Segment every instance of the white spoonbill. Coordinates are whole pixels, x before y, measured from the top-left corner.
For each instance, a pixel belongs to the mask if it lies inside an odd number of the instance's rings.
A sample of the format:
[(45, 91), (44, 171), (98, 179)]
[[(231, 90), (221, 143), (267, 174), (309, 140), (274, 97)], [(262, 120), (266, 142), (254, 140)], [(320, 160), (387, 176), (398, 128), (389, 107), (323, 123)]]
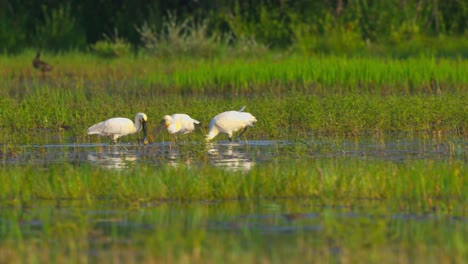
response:
[(126, 118), (119, 117), (113, 118), (107, 120), (96, 124), (87, 129), (87, 134), (90, 135), (95, 134), (105, 136), (109, 136), (115, 144), (118, 138), (131, 134), (137, 133), (141, 130), (143, 130), (144, 138), (144, 144), (148, 144), (147, 134), (147, 130), (146, 126), (147, 118), (146, 114), (142, 113), (138, 113), (135, 117), (135, 124), (130, 119)]
[(220, 133), (224, 133), (228, 135), (231, 142), (232, 140), (233, 133), (241, 129), (244, 129), (238, 137), (239, 139), (249, 126), (253, 127), (253, 123), (258, 120), (251, 114), (247, 112), (243, 112), (245, 105), (238, 111), (229, 111), (223, 112), (217, 115), (210, 121), (208, 134), (205, 139), (208, 141), (214, 138)]
[(181, 135), (190, 133), (195, 130), (195, 124), (200, 124), (200, 122), (199, 121), (192, 118), (189, 115), (185, 114), (174, 114), (172, 115), (165, 115), (162, 120), (161, 123), (163, 123), (167, 129), (167, 131), (171, 134), (177, 135)]

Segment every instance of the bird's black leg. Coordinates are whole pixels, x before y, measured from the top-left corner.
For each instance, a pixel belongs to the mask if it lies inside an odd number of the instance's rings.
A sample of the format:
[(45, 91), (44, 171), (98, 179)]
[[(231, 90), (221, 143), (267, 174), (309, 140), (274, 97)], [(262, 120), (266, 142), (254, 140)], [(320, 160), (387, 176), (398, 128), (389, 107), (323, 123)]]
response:
[(245, 127), (244, 129), (239, 135), (236, 139), (237, 140), (245, 133), (248, 127)]

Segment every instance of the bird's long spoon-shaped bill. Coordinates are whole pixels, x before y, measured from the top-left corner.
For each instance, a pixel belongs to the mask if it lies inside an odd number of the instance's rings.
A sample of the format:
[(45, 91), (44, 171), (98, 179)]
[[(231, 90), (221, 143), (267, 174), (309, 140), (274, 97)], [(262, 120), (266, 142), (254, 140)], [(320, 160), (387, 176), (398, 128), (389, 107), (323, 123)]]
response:
[(142, 127), (144, 138), (144, 143), (145, 145), (148, 144), (148, 139), (147, 130), (146, 121), (143, 121), (142, 123)]

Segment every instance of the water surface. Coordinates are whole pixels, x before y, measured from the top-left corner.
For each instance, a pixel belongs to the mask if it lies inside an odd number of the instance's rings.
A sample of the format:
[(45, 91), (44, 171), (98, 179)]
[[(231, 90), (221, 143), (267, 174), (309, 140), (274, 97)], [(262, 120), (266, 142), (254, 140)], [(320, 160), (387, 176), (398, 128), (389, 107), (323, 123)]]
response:
[(443, 138), (430, 136), (410, 137), (406, 135), (394, 135), (385, 137), (333, 138), (322, 138), (300, 141), (276, 140), (247, 140), (235, 142), (221, 141), (206, 144), (199, 142), (184, 141), (180, 142), (154, 142), (144, 146), (131, 143), (123, 142), (113, 145), (105, 143), (36, 144), (13, 146), (13, 151), (8, 152), (6, 148), (1, 157), (3, 165), (19, 164), (24, 165), (44, 165), (62, 163), (71, 163), (76, 164), (87, 163), (108, 168), (121, 169), (140, 163), (158, 165), (164, 163), (176, 166), (180, 164), (190, 164), (194, 165), (207, 162), (212, 165), (235, 171), (248, 171), (256, 165), (283, 158), (308, 159), (347, 158), (354, 158), (370, 160), (385, 160), (397, 162), (403, 162), (409, 159), (421, 159), (444, 160), (451, 159), (468, 160), (468, 141), (462, 137), (452, 136)]

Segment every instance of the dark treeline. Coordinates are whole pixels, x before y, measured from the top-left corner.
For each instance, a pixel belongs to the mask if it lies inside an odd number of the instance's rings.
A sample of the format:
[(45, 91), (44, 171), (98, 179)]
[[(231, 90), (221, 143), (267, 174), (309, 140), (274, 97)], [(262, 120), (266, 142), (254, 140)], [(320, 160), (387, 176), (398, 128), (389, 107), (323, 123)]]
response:
[(58, 51), (73, 49), (83, 50), (107, 36), (118, 36), (137, 48), (143, 46), (140, 34), (136, 29), (146, 23), (159, 32), (162, 28), (168, 14), (174, 14), (179, 21), (189, 18), (199, 21), (208, 21), (208, 32), (219, 34), (230, 33), (234, 38), (247, 37), (271, 48), (285, 48), (293, 44), (310, 41), (310, 37), (341, 35), (349, 36), (342, 41), (386, 42), (403, 41), (418, 36), (436, 37), (441, 35), (452, 36), (462, 36), (467, 33), (468, 23), (468, 2), (464, 0), (274, 0), (218, 0), (214, 1), (194, 0), (147, 1), (141, 0), (33, 0), (29, 1), (15, 0), (0, 0), (0, 52), (16, 52), (28, 48), (39, 48)]

